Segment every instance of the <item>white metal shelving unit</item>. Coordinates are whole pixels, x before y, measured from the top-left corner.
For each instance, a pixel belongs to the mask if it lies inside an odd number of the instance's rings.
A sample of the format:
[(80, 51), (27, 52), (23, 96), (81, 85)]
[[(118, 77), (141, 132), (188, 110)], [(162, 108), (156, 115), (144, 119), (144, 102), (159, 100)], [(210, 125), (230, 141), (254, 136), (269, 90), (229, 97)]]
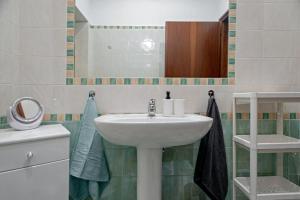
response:
[[(284, 200), (290, 199), (300, 200), (300, 187), (293, 183), (283, 177), (283, 153), (288, 152), (300, 152), (300, 140), (295, 138), (290, 137), (283, 135), (283, 103), (290, 102), (300, 102), (300, 92), (252, 92), (248, 93), (234, 93), (233, 96), (233, 183), (234, 181), (233, 190), (233, 200), (236, 200), (236, 186), (251, 200)], [(277, 128), (276, 135), (258, 135), (257, 124), (257, 109), (259, 103), (275, 103), (277, 108)], [(257, 177), (257, 153), (277, 153), (277, 172), (276, 176), (271, 176)], [(236, 135), (236, 106), (239, 104), (250, 104), (250, 135)], [(236, 144), (250, 151), (250, 177), (236, 177)]]

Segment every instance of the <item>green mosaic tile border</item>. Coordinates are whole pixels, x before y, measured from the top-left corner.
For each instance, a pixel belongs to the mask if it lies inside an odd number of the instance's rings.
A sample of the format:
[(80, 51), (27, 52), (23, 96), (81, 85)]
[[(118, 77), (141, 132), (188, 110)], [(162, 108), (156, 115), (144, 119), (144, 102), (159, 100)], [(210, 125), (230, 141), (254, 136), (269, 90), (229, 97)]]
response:
[[(57, 122), (74, 121), (78, 121), (82, 118), (82, 114), (74, 113), (68, 113), (64, 114), (60, 113), (59, 114), (55, 113), (50, 113), (52, 114), (45, 114), (43, 120), (45, 122)], [(272, 112), (270, 113), (258, 113), (257, 119), (261, 120), (277, 120), (276, 113)], [(294, 113), (296, 112), (291, 112), (293, 113), (284, 113), (283, 119), (286, 120), (300, 120), (300, 112)], [(250, 113), (245, 112), (243, 113), (236, 113), (236, 118), (239, 120), (249, 120), (250, 118)], [(221, 118), (221, 119), (226, 120), (232, 120), (232, 115), (234, 115), (230, 112), (222, 112), (221, 114), (220, 112)], [(0, 116), (0, 128), (6, 125), (7, 125), (7, 120), (6, 116)], [(202, 112), (201, 115), (205, 115), (207, 114)]]
[(120, 78), (116, 77), (106, 78), (88, 78), (75, 77), (71, 78), (67, 78), (66, 80), (66, 84), (69, 85), (229, 85), (229, 83), (233, 84), (234, 80), (234, 77), (226, 78), (159, 78), (155, 77), (151, 78)]
[[(61, 122), (66, 121), (78, 121), (82, 118), (82, 114), (67, 113), (65, 114), (57, 114), (53, 113), (51, 114), (45, 114), (44, 117), (43, 121), (57, 121)], [(276, 113), (258, 113), (258, 119), (272, 120), (276, 120)], [(300, 113), (284, 113), (284, 119), (289, 120), (300, 120)], [(236, 118), (240, 120), (247, 120), (251, 117), (249, 113), (236, 113)], [(231, 112), (223, 112), (221, 113), (220, 114), (222, 119), (228, 120), (232, 120), (233, 116)], [(0, 125), (7, 124), (7, 121), (6, 116), (1, 116), (0, 119)], [(207, 114), (202, 112), (201, 115), (205, 115)]]
[[(119, 78), (115, 77), (109, 78), (103, 78), (99, 77), (93, 78), (79, 77), (75, 77), (75, 64), (74, 52), (75, 17), (75, 0), (67, 0), (67, 36), (66, 40), (67, 44), (67, 54), (66, 77), (66, 85), (235, 85), (235, 74), (236, 34), (236, 9), (237, 5), (236, 0), (229, 0), (229, 17), (228, 60), (228, 78), (160, 78), (156, 77), (152, 78)], [(163, 26), (92, 26), (93, 28), (122, 29), (163, 29)]]
[(7, 128), (7, 117), (5, 116), (0, 116), (0, 129)]
[[(79, 121), (82, 117), (82, 113), (62, 113), (56, 114), (58, 113), (53, 113), (49, 114), (49, 113), (44, 115), (43, 121), (47, 122), (52, 121), (64, 122), (65, 121)], [(258, 113), (258, 119), (271, 120), (276, 120), (276, 113), (270, 112), (272, 113)], [(300, 113), (284, 113), (284, 119), (287, 120), (300, 120)], [(249, 120), (250, 118), (250, 114), (246, 112), (242, 113), (236, 113), (236, 118), (239, 120)], [(230, 112), (222, 112), (221, 114), (220, 112), (221, 118), (221, 119), (226, 120), (232, 120), (232, 115), (234, 115)], [(1, 118), (0, 116), (0, 125), (7, 124), (7, 121), (6, 116), (2, 116)], [(198, 114), (205, 115), (207, 114), (203, 112), (202, 112)]]
[[(58, 121), (56, 122), (75, 121), (80, 121), (82, 117), (82, 114), (76, 114), (72, 113), (60, 114), (52, 113), (50, 114), (45, 114), (43, 120), (45, 122)], [(276, 120), (276, 113), (258, 113), (258, 119), (265, 120)], [(284, 119), (287, 120), (300, 120), (300, 113), (284, 113)], [(250, 113), (245, 112), (243, 113), (236, 113), (236, 118), (239, 120), (249, 120), (250, 116)], [(230, 112), (221, 112), (220, 115), (222, 120), (232, 120), (233, 114)], [(0, 128), (6, 125), (7, 125), (7, 120), (6, 116), (0, 116)], [(207, 114), (203, 112), (202, 112), (198, 114), (205, 115)]]
[(93, 29), (122, 29), (126, 30), (127, 29), (132, 30), (136, 30), (153, 29), (162, 29), (162, 30), (166, 28), (163, 26), (111, 26), (101, 25), (103, 26), (95, 25), (90, 25), (90, 28)]

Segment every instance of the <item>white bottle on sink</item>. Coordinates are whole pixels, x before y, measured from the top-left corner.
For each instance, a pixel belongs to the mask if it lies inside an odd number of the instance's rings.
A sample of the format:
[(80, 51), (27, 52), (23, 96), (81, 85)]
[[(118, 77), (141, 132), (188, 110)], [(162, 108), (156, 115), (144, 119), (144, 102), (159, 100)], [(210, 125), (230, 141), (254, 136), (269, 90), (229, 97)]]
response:
[(183, 99), (174, 99), (173, 103), (174, 105), (174, 109), (173, 111), (175, 116), (182, 117), (184, 116), (185, 112), (185, 100)]
[(163, 99), (163, 115), (166, 116), (172, 116), (173, 114), (173, 99), (171, 99), (170, 92), (171, 91), (167, 91), (166, 93), (166, 97), (167, 98)]

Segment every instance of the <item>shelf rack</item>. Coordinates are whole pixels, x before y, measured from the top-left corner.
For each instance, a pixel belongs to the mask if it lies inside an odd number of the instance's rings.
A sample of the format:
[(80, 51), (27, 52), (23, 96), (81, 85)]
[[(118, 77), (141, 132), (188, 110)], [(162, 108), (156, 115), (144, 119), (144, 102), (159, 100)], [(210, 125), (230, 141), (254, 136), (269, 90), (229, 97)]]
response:
[[(236, 186), (251, 200), (283, 200), (300, 199), (300, 187), (293, 183), (283, 177), (283, 153), (288, 152), (300, 152), (300, 140), (298, 139), (283, 135), (283, 103), (294, 102), (300, 102), (300, 92), (251, 92), (247, 93), (234, 93), (233, 96), (233, 183), (234, 181), (233, 190), (233, 200), (236, 200)], [(273, 103), (276, 105), (277, 113), (277, 125), (276, 134), (272, 135), (258, 135), (257, 122), (258, 104), (262, 104), (265, 103)], [(257, 153), (277, 153), (277, 165), (276, 176), (269, 176), (257, 177)], [(236, 130), (236, 106), (239, 104), (250, 104), (250, 135), (237, 135)], [(236, 177), (236, 148), (238, 145), (250, 151), (250, 177)]]

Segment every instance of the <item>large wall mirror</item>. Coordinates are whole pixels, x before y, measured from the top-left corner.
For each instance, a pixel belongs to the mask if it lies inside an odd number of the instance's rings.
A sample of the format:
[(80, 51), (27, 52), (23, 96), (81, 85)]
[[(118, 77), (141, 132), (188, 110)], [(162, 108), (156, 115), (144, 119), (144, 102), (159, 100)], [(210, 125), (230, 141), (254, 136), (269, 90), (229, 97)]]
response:
[[(100, 78), (176, 78), (180, 77), (189, 78), (234, 78), (234, 51), (234, 41), (231, 37), (235, 37), (235, 16), (235, 8), (236, 4), (228, 0), (138, 0), (114, 0), (110, 1), (104, 0), (75, 0), (73, 7), (74, 22), (73, 31), (73, 60), (68, 59), (68, 70), (73, 69), (72, 77), (77, 78), (95, 79)], [(72, 76), (67, 72), (67, 77)]]

